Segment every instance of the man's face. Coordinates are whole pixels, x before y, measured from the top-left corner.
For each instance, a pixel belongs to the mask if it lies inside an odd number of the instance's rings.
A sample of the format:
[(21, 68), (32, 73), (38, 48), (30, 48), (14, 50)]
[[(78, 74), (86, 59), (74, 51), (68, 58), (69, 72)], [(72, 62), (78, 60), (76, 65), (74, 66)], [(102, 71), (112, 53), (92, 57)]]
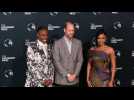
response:
[(74, 36), (75, 32), (75, 28), (73, 24), (69, 23), (67, 23), (66, 27), (64, 29), (65, 36), (66, 36), (70, 39), (72, 39)]
[(40, 30), (37, 34), (38, 39), (43, 42), (46, 42), (48, 39), (48, 31), (46, 30)]

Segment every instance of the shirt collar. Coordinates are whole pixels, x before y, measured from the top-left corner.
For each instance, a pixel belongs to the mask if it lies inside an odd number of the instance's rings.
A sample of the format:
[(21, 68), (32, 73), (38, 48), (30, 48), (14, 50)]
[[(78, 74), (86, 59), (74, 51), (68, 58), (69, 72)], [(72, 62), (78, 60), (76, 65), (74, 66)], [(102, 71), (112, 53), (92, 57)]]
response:
[(39, 40), (37, 40), (37, 41), (40, 47), (41, 46), (46, 46), (48, 44), (44, 44)]
[(64, 37), (65, 41), (72, 42), (73, 39), (69, 40), (71, 39), (68, 39), (65, 35)]

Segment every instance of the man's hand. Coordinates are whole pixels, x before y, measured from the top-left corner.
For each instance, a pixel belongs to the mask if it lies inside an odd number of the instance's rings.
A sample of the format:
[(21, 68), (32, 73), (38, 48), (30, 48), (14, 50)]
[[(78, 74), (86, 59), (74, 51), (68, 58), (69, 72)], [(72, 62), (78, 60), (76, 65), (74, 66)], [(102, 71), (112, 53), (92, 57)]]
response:
[(44, 80), (43, 83), (43, 85), (48, 87), (48, 86), (52, 84), (52, 80), (50, 79), (46, 80)]
[(74, 74), (68, 74), (67, 77), (70, 82), (74, 81), (76, 79), (76, 75)]

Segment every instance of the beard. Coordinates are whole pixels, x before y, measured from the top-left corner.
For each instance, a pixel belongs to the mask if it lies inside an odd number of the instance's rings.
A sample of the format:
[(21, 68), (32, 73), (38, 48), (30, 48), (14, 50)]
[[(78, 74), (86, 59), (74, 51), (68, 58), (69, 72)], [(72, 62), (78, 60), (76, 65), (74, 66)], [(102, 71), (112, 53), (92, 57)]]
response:
[(67, 35), (68, 38), (71, 39), (75, 36), (72, 34), (71, 35)]

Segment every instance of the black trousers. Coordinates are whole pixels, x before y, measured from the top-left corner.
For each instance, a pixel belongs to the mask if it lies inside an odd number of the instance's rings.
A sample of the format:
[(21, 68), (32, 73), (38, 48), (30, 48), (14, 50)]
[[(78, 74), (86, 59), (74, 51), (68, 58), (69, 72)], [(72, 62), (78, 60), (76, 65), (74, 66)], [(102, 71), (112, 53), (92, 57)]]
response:
[(72, 85), (62, 85), (54, 83), (54, 87), (79, 87), (79, 83)]

